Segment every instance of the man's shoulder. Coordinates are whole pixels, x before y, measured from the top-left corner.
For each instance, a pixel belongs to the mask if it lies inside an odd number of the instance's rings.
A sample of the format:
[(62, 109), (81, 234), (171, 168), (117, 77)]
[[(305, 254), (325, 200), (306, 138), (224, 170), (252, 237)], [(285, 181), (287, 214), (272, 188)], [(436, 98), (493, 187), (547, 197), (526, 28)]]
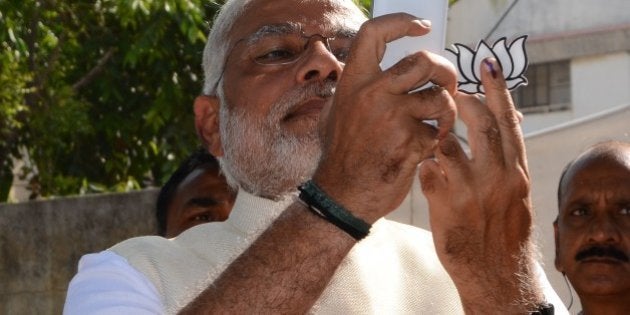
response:
[(177, 305), (184, 305), (221, 273), (233, 258), (240, 253), (247, 244), (246, 239), (232, 226), (224, 222), (199, 225), (186, 231), (175, 238), (169, 239), (157, 236), (147, 236), (132, 238), (112, 246), (109, 250), (125, 259), (130, 266), (145, 276), (156, 288), (168, 309)]
[(222, 222), (214, 222), (196, 226), (185, 231), (175, 238), (166, 238), (159, 236), (143, 236), (131, 238), (121, 242), (111, 247), (110, 250), (131, 261), (143, 257), (160, 257), (167, 258), (171, 256), (180, 258), (184, 255), (196, 255), (195, 253), (199, 251), (216, 246), (221, 246), (222, 243), (228, 242), (235, 237), (235, 233), (231, 227)]
[(114, 252), (121, 256), (126, 257), (125, 253), (129, 252), (132, 253), (138, 253), (146, 251), (150, 251), (160, 249), (164, 249), (172, 246), (173, 244), (172, 240), (159, 236), (139, 236), (137, 237), (129, 238), (114, 245), (107, 250), (109, 250)]

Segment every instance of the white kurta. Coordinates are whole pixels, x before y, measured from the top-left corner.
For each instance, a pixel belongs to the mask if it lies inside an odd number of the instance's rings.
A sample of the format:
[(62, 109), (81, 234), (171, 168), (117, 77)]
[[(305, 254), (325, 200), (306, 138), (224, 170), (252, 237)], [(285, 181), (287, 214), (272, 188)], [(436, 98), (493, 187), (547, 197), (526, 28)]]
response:
[[(172, 240), (154, 236), (134, 238), (118, 244), (104, 252), (84, 256), (79, 265), (79, 271), (70, 284), (64, 314), (120, 313), (147, 314), (161, 313), (174, 314), (193, 299), (219, 276), (221, 272), (259, 236), (293, 200), (275, 202), (240, 191), (228, 221), (204, 224), (190, 229)], [(430, 232), (381, 218), (373, 227), (369, 236), (355, 245), (340, 265), (330, 283), (312, 309), (312, 313), (326, 314), (463, 314), (455, 286), (437, 259)], [(555, 314), (565, 314), (564, 308), (542, 273), (541, 276), (548, 300), (561, 309)]]

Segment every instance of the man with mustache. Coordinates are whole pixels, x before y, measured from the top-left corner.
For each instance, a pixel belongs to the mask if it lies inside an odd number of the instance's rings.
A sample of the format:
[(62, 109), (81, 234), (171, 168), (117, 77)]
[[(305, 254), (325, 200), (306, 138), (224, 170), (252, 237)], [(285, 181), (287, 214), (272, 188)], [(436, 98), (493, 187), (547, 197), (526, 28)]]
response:
[(629, 314), (630, 307), (630, 143), (610, 141), (594, 145), (568, 164), (561, 177), (558, 190), (559, 214), (554, 224), (556, 251), (555, 267), (566, 276), (579, 296), (582, 306), (584, 315), (601, 314)]
[[(402, 13), (368, 20), (351, 0), (228, 0), (217, 17), (204, 52), (205, 94), (195, 99), (195, 128), (211, 153), (219, 158), (227, 180), (240, 189), (228, 221), (208, 223), (171, 239), (148, 237), (125, 241), (99, 254), (85, 255), (67, 293), (66, 312), (81, 314), (97, 311), (124, 313), (157, 312), (193, 314), (204, 313), (239, 314), (315, 313), (330, 314), (495, 314), (549, 314), (551, 305), (563, 308), (534, 259), (531, 238), (532, 223), (528, 173), (518, 115), (512, 103), (497, 61), (489, 58), (482, 64), (482, 81), (487, 92), (485, 104), (477, 97), (456, 93), (456, 70), (446, 59), (423, 50), (410, 55), (388, 70), (378, 67), (387, 42), (405, 36), (420, 36), (430, 31), (430, 22)], [(382, 219), (400, 204), (411, 187), (421, 162), (420, 178), (430, 206), (433, 233)], [(468, 157), (450, 131), (453, 126), (457, 109), (468, 126), (472, 157)], [(407, 93), (431, 80), (438, 87), (411, 94)], [(424, 123), (425, 119), (438, 121), (438, 128)]]

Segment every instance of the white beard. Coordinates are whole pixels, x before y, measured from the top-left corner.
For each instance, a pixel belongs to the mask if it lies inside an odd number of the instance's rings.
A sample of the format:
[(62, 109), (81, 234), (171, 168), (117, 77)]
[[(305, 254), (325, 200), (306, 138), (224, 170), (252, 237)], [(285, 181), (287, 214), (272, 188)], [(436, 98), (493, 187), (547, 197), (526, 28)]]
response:
[(302, 136), (297, 136), (281, 128), (281, 120), (296, 106), (315, 95), (326, 97), (332, 96), (334, 92), (334, 82), (322, 84), (313, 84), (290, 91), (273, 104), (268, 117), (254, 117), (251, 113), (240, 110), (237, 106), (227, 103), (222, 88), (219, 89), (220, 109), (220, 132), (223, 149), (223, 157), (219, 158), (222, 170), (230, 186), (244, 190), (255, 195), (275, 200), (282, 199), (285, 195), (296, 191), (298, 185), (310, 178), (318, 164), (321, 153), (320, 142), (317, 127), (313, 128)]

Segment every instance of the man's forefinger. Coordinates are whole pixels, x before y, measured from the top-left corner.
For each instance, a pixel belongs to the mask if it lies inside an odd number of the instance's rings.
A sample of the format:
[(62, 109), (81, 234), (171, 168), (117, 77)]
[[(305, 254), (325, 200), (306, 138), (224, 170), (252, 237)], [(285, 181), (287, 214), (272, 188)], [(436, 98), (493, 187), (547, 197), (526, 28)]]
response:
[(376, 74), (380, 73), (381, 69), (379, 65), (384, 55), (387, 43), (405, 36), (420, 36), (426, 34), (430, 31), (430, 22), (405, 13), (395, 13), (377, 17), (364, 23), (361, 27), (350, 52), (350, 56), (344, 69), (343, 77), (350, 77), (349, 82), (359, 83), (369, 81)]
[(516, 110), (502, 74), (501, 69), (496, 60), (492, 58), (484, 59), (482, 67), (484, 71), (481, 71), (481, 78), (486, 94), (486, 104), (495, 117), (501, 136), (501, 143), (504, 154), (504, 159), (508, 164), (515, 159), (526, 169), (525, 156), (525, 148), (519, 123), (521, 119), (518, 112)]

